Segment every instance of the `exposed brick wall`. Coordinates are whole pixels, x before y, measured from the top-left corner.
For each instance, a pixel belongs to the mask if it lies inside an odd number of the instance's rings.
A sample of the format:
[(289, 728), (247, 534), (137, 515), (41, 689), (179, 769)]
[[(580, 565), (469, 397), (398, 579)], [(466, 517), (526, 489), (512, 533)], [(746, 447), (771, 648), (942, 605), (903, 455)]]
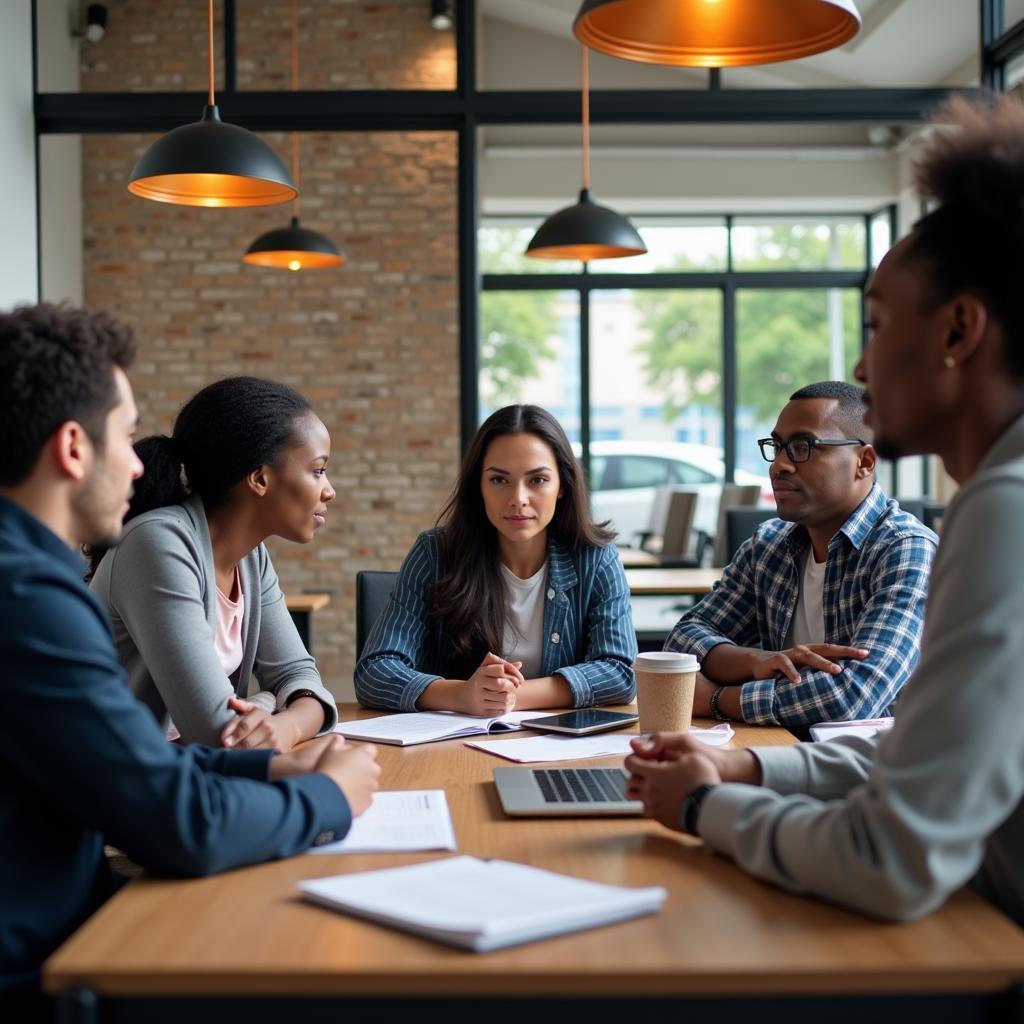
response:
[[(298, 4), (299, 86), (304, 89), (451, 89), (455, 87), (454, 40), (452, 32), (437, 32), (430, 26), (428, 0), (303, 0)], [(107, 33), (101, 43), (82, 48), (82, 91), (203, 91), (208, 85), (207, 0), (121, 0), (110, 5)], [(290, 88), (290, 0), (236, 0), (237, 84), (239, 89), (274, 90)], [(214, 0), (216, 87), (223, 86), (222, 2)]]
[[(113, 310), (136, 326), (143, 346), (134, 378), (143, 420), (141, 432), (167, 431), (181, 402), (207, 382), (231, 374), (250, 373), (282, 379), (307, 395), (332, 434), (331, 479), (338, 493), (326, 528), (309, 547), (271, 541), (273, 558), (286, 591), (333, 590), (333, 603), (314, 618), (314, 651), (326, 681), (339, 696), (351, 696), (354, 631), (354, 575), (361, 568), (396, 568), (419, 531), (432, 524), (457, 470), (458, 449), (457, 181), (454, 133), (303, 134), (302, 138), (302, 222), (328, 235), (348, 257), (343, 268), (295, 273), (244, 266), (239, 259), (250, 242), (265, 230), (287, 224), (290, 208), (213, 210), (173, 207), (136, 199), (125, 188), (132, 167), (153, 136), (87, 136), (83, 138), (84, 266), (86, 302)], [(109, 50), (103, 88), (139, 88), (116, 80), (113, 68), (134, 76), (129, 59)], [(112, 7), (110, 41), (124, 11), (165, 10), (179, 5), (133, 0)], [(373, 13), (413, 4), (334, 3), (322, 5)], [(286, 158), (288, 137), (269, 134), (265, 139)], [(288, 5), (241, 3), (238, 8), (261, 7), (277, 17)], [(166, 73), (174, 55), (159, 61), (153, 43), (149, 58)], [(268, 33), (268, 48), (282, 42)]]

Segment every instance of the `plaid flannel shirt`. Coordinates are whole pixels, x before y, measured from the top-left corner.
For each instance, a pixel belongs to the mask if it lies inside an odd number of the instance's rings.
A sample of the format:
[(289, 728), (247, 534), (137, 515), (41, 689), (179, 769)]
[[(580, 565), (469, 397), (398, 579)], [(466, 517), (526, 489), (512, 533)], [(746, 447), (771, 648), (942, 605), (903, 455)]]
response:
[[(879, 717), (890, 712), (896, 697), (917, 663), (931, 565), (938, 541), (935, 534), (885, 496), (877, 484), (829, 542), (823, 590), (824, 642), (867, 649), (867, 659), (844, 661), (839, 675), (805, 668), (798, 683), (778, 679), (756, 680), (740, 684), (742, 719), (748, 723), (804, 726), (820, 722)], [(774, 519), (760, 526), (754, 536), (742, 545), (715, 588), (677, 623), (666, 643), (666, 649), (692, 653), (702, 661), (715, 646), (725, 643), (776, 651), (783, 650), (799, 594), (809, 539), (804, 527)]]

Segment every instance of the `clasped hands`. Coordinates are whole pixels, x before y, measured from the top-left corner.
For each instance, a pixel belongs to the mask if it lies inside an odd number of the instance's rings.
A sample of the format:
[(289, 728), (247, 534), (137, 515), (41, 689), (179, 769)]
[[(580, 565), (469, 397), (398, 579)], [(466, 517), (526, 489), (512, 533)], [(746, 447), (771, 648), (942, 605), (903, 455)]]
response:
[(509, 661), (489, 652), (480, 665), (467, 681), (461, 695), (462, 711), (467, 714), (485, 717), (499, 716), (513, 710), (516, 703), (516, 691), (525, 681), (521, 671), (522, 661)]
[(646, 737), (638, 737), (630, 742), (634, 752), (625, 759), (625, 768), (630, 773), (626, 791), (629, 799), (642, 801), (644, 815), (676, 831), (681, 831), (680, 813), (684, 799), (700, 785), (714, 785), (724, 782), (741, 782), (758, 786), (761, 781), (760, 764), (749, 750), (726, 750), (710, 747), (685, 733), (659, 733)]

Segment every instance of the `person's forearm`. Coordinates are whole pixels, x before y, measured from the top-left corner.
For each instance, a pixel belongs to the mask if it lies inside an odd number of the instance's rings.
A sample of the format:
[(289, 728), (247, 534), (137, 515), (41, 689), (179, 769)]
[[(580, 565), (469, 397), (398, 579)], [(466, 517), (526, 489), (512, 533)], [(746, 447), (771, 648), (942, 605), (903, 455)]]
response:
[(746, 682), (753, 678), (752, 655), (764, 652), (723, 642), (714, 647), (705, 657), (701, 665), (701, 671), (710, 681), (723, 685)]
[(325, 710), (320, 701), (313, 697), (301, 696), (290, 702), (287, 707), (275, 716), (278, 720), (278, 724), (284, 724), (295, 733), (296, 737), (293, 744), (312, 738), (324, 727), (325, 719)]
[(742, 720), (742, 710), (741, 691), (739, 686), (721, 683), (707, 679), (701, 671), (697, 677), (694, 696), (693, 715), (697, 717), (713, 717), (710, 702), (712, 694), (720, 687), (724, 687), (719, 695), (717, 703), (719, 712), (731, 719)]
[(416, 702), (416, 707), (420, 710), (462, 710), (462, 705), (461, 701), (465, 691), (466, 680), (444, 679), (439, 678), (430, 683), (422, 692)]
[(515, 691), (517, 710), (526, 710), (557, 707), (569, 707), (572, 703), (572, 695), (569, 685), (564, 678), (558, 675), (525, 680)]

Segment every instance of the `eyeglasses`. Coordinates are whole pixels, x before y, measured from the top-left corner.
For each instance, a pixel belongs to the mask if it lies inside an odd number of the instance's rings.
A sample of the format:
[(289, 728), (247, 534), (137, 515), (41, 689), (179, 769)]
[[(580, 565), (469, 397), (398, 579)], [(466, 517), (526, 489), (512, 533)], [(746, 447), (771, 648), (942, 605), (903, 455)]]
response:
[(773, 463), (783, 449), (792, 463), (800, 463), (810, 460), (813, 449), (823, 447), (858, 446), (868, 443), (860, 439), (796, 439), (785, 442), (779, 442), (772, 438), (764, 438), (757, 441), (761, 454), (765, 461)]

